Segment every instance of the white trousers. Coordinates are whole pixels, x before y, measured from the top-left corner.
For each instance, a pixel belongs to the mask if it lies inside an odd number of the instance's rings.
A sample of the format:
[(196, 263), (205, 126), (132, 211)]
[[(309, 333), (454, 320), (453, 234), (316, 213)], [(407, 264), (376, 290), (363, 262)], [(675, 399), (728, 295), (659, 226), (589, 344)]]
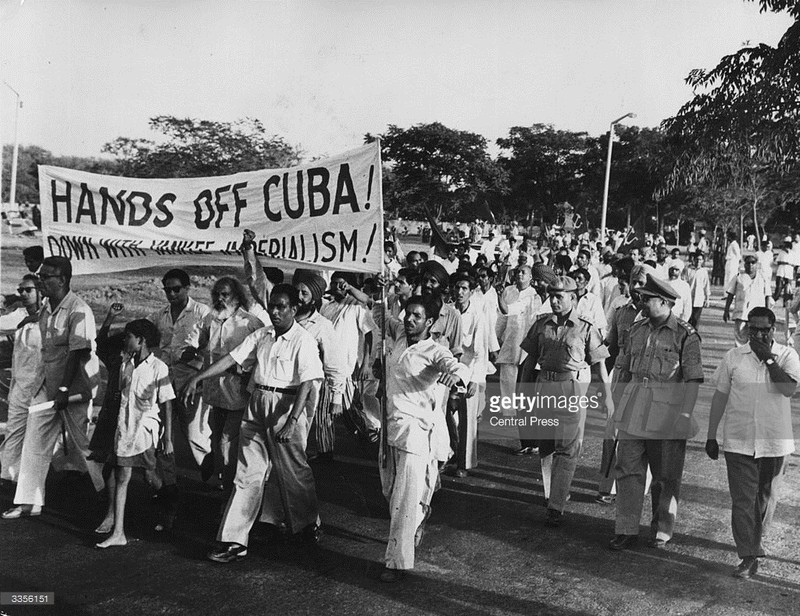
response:
[[(88, 471), (96, 490), (100, 491), (105, 486), (99, 465), (88, 464), (86, 459), (89, 453), (87, 432), (88, 422), (88, 410), (91, 405), (91, 401), (69, 404), (63, 413), (52, 408), (47, 410), (28, 414), (24, 439), (17, 487), (14, 500), (15, 504), (40, 506), (44, 505), (46, 479), (56, 446), (60, 442), (63, 424), (67, 434), (68, 459), (82, 460), (80, 471)], [(31, 406), (49, 400), (43, 387), (33, 398)]]
[(390, 445), (385, 453), (387, 459), (386, 468), (379, 466), (384, 495), (389, 503), (391, 523), (385, 558), (386, 567), (392, 569), (412, 569), (414, 565), (418, 530), (429, 514), (431, 497), (438, 472), (437, 463), (431, 456), (423, 456), (410, 453)]

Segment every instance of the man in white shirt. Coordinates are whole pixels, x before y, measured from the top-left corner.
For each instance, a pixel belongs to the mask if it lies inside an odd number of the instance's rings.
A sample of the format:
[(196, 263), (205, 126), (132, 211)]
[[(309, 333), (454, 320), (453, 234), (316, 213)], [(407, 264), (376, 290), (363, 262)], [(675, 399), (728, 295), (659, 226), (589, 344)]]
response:
[(189, 403), (198, 383), (204, 379), (220, 375), (236, 365), (247, 371), (252, 369), (254, 390), (241, 424), (238, 463), (234, 484), (217, 537), (222, 546), (207, 555), (210, 560), (226, 563), (246, 557), (249, 532), (259, 515), (265, 485), (273, 472), (277, 474), (283, 508), (282, 520), (292, 534), (300, 534), (314, 542), (318, 537), (318, 508), (313, 474), (308, 464), (305, 453), (309, 422), (306, 410), (307, 399), (316, 382), (324, 376), (316, 341), (308, 332), (295, 322), (299, 299), (297, 290), (290, 285), (280, 284), (273, 287), (267, 308), (271, 324), (252, 333), (235, 349), (188, 381), (183, 395), (185, 402)]
[(584, 268), (577, 268), (572, 271), (571, 276), (575, 282), (577, 287), (576, 295), (577, 299), (577, 303), (575, 309), (575, 314), (589, 320), (600, 330), (601, 336), (604, 335), (607, 329), (607, 321), (600, 298), (588, 290), (589, 278), (589, 272)]
[(732, 528), (738, 554), (742, 560), (733, 572), (734, 577), (748, 579), (757, 572), (760, 558), (765, 557), (761, 539), (770, 526), (785, 471), (787, 457), (795, 450), (791, 414), (791, 398), (800, 379), (800, 360), (796, 351), (774, 341), (775, 314), (767, 308), (757, 307), (748, 314), (749, 344), (728, 351), (715, 374), (716, 390), (712, 401), (706, 447), (707, 454), (715, 461), (718, 457), (717, 429), (724, 416), (723, 441), (732, 506)]
[(724, 286), (727, 288), (731, 281), (738, 276), (741, 258), (741, 248), (737, 240), (736, 232), (728, 231), (727, 235), (728, 245), (725, 257)]
[[(158, 327), (161, 341), (160, 347), (152, 352), (168, 366), (174, 392), (180, 392), (202, 366), (202, 360), (198, 358), (188, 360), (184, 359), (184, 352), (189, 348), (198, 348), (198, 325), (211, 311), (210, 307), (195, 300), (188, 295), (192, 283), (187, 273), (181, 269), (171, 269), (163, 276), (162, 282), (168, 305), (146, 317)], [(171, 408), (179, 430), (173, 430), (173, 440), (180, 431), (187, 440), (193, 457), (200, 468), (202, 479), (207, 480), (214, 472), (214, 457), (211, 451), (211, 430), (209, 420), (211, 408), (200, 395), (194, 397), (191, 407), (186, 407), (177, 399)], [(177, 482), (177, 471), (174, 455), (166, 456), (159, 452), (159, 472), (163, 481), (162, 495), (168, 501), (174, 501)]]
[(689, 285), (691, 296), (691, 300), (692, 312), (689, 321), (690, 325), (697, 329), (703, 308), (708, 307), (711, 297), (711, 286), (708, 271), (703, 265), (704, 256), (702, 252), (698, 250), (692, 253), (690, 266), (684, 270), (683, 278)]
[(765, 280), (771, 283), (773, 272), (772, 265), (773, 267), (774, 256), (772, 250), (772, 242), (768, 241), (763, 241), (761, 245), (761, 249), (757, 254), (759, 268)]
[[(374, 323), (369, 310), (366, 305), (353, 296), (357, 290), (350, 282), (351, 276), (345, 272), (335, 272), (332, 276), (329, 292), (333, 300), (323, 304), (319, 312), (332, 322), (343, 359), (343, 368), (347, 376), (343, 399), (343, 408), (347, 409), (351, 408), (356, 385), (354, 380), (368, 379), (372, 376), (368, 359), (372, 351)], [(316, 426), (315, 431), (318, 456), (325, 453), (321, 461), (333, 457), (335, 433), (332, 414), (318, 413), (316, 417)], [(362, 412), (361, 417), (369, 430), (380, 430), (380, 419)]]
[(391, 520), (382, 581), (391, 583), (401, 581), (405, 571), (414, 568), (415, 546), (421, 541), (424, 522), (430, 514), (430, 502), (438, 474), (437, 461), (431, 449), (432, 433), (435, 424), (443, 423), (443, 418), (434, 416), (443, 412), (438, 402), (437, 381), (450, 388), (461, 380), (462, 386), (469, 381), (469, 368), (457, 361), (446, 347), (436, 343), (430, 336), (430, 328), (438, 317), (438, 298), (430, 293), (427, 297), (413, 296), (407, 302), (402, 332), (396, 327), (389, 327), (388, 338), (392, 341), (384, 372), (387, 400), (387, 417), (382, 446), (380, 472), (384, 495), (389, 502)]
[(738, 347), (748, 342), (748, 338), (746, 333), (747, 317), (751, 309), (760, 306), (772, 307), (773, 300), (769, 292), (769, 286), (760, 274), (759, 269), (755, 267), (756, 257), (752, 255), (747, 255), (744, 260), (744, 272), (734, 277), (726, 288), (727, 297), (722, 320), (727, 323), (731, 318), (731, 304), (736, 300), (733, 312), (735, 343)]
[(679, 296), (672, 308), (673, 313), (679, 318), (688, 322), (692, 314), (692, 303), (691, 290), (689, 284), (679, 278), (684, 269), (684, 262), (679, 259), (673, 259), (669, 266), (669, 283)]
[[(11, 382), (8, 397), (8, 417), (6, 427), (6, 437), (0, 450), (0, 479), (11, 482), (17, 482), (30, 402), (35, 393), (34, 389), (41, 359), (42, 340), (40, 327), (38, 323), (38, 314), (41, 304), (37, 286), (38, 278), (33, 274), (25, 274), (17, 290), (18, 294), (22, 299), (22, 319), (15, 319), (11, 328), (0, 331), (4, 335), (13, 335), (14, 340), (13, 355), (11, 367)], [(18, 329), (17, 325), (26, 317), (31, 318)]]

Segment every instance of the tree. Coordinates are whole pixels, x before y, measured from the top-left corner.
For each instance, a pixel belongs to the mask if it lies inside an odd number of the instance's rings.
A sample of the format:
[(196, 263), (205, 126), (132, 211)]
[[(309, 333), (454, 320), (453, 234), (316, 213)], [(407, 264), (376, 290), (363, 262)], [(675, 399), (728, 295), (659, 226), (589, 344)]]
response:
[(723, 58), (711, 71), (696, 69), (685, 80), (694, 88), (694, 97), (681, 108), (676, 116), (665, 121), (663, 125), (670, 137), (683, 149), (659, 192), (664, 195), (681, 188), (703, 186), (729, 195), (731, 204), (747, 205), (760, 243), (759, 227), (777, 210), (796, 200), (798, 162), (800, 158), (800, 2), (784, 0), (760, 0), (761, 11), (787, 11), (796, 19), (775, 48), (765, 44), (744, 47), (737, 52)]
[[(478, 134), (452, 129), (436, 122), (429, 124), (419, 124), (406, 129), (391, 124), (385, 133), (380, 135), (382, 155), (386, 168), (384, 179), (385, 207), (404, 216), (425, 218), (423, 208), (427, 207), (436, 214), (437, 219), (464, 220), (480, 216), (486, 218), (485, 203), (506, 192), (506, 173), (488, 154), (486, 139)], [(371, 144), (377, 137), (367, 133), (364, 141)]]
[(583, 157), (589, 139), (587, 133), (557, 130), (550, 124), (535, 124), (529, 127), (511, 127), (508, 137), (497, 139), (497, 144), (503, 151), (499, 158), (500, 163), (509, 175), (509, 188), (508, 209), (519, 218), (528, 219), (537, 211), (541, 215), (552, 212), (556, 203), (575, 202), (580, 189), (579, 179), (583, 172)]
[[(88, 157), (77, 157), (73, 156), (55, 157), (51, 152), (38, 146), (20, 146), (18, 156), (17, 190), (16, 199), (18, 203), (39, 203), (38, 165), (54, 165), (78, 170), (104, 174), (114, 174), (118, 173), (117, 165), (113, 160)], [(2, 201), (7, 202), (10, 198), (10, 186), (12, 155), (12, 145), (6, 145), (3, 150), (3, 176)]]
[(150, 128), (161, 135), (161, 143), (145, 139), (118, 138), (102, 147), (104, 152), (114, 155), (120, 163), (120, 174), (133, 177), (196, 177), (231, 174), (236, 172), (293, 166), (299, 162), (301, 153), (278, 136), (268, 136), (263, 125), (259, 120), (248, 118), (231, 123), (162, 116), (158, 116), (150, 119)]

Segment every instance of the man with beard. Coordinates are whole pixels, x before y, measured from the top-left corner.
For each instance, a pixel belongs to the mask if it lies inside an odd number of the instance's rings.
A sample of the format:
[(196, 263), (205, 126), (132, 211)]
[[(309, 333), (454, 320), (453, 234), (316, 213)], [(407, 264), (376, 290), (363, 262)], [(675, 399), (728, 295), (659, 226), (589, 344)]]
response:
[[(298, 290), (299, 302), (296, 318), (296, 322), (312, 335), (317, 343), (325, 377), (321, 387), (312, 391), (308, 406), (309, 418), (316, 417), (319, 422), (321, 417), (325, 421), (342, 414), (342, 402), (346, 383), (349, 376), (345, 359), (340, 349), (342, 344), (337, 338), (333, 323), (319, 312), (323, 294), (326, 288), (326, 283), (322, 277), (310, 271), (299, 269), (294, 274), (292, 285)], [(333, 458), (333, 441), (322, 445), (313, 460), (320, 462), (330, 462)], [(323, 431), (323, 436), (330, 433)]]
[[(436, 261), (428, 261), (421, 270), (422, 296), (426, 298), (430, 296), (435, 297), (441, 304), (438, 314), (430, 329), (430, 335), (433, 341), (447, 348), (458, 361), (463, 353), (462, 342), (462, 322), (460, 312), (451, 304), (445, 303), (444, 299), (449, 295), (449, 282), (450, 278), (444, 267)], [(436, 388), (438, 405), (442, 410), (433, 426), (433, 449), (434, 455), (441, 463), (445, 463), (449, 460), (451, 451), (449, 434), (456, 429), (453, 416), (445, 412), (449, 396), (449, 388), (443, 385)]]
[(28, 414), (22, 450), (17, 487), (14, 500), (16, 506), (3, 513), (2, 518), (9, 519), (39, 515), (45, 499), (45, 483), (56, 444), (62, 437), (64, 447), (69, 450), (81, 470), (88, 470), (96, 491), (104, 487), (102, 475), (93, 464), (87, 466), (88, 447), (87, 428), (91, 397), (99, 379), (99, 364), (93, 348), (96, 335), (94, 315), (90, 307), (70, 289), (72, 272), (71, 263), (66, 257), (54, 256), (45, 258), (39, 271), (40, 292), (47, 301), (39, 313), (39, 324), (42, 342), (42, 364), (31, 387), (35, 393), (31, 402), (32, 406), (53, 400), (53, 407)]
[[(346, 378), (343, 400), (343, 406), (348, 409), (352, 407), (356, 386), (354, 379), (360, 381), (372, 378), (369, 362), (373, 341), (373, 333), (375, 325), (365, 302), (371, 300), (352, 285), (352, 276), (346, 272), (333, 272), (329, 292), (333, 300), (322, 305), (319, 313), (333, 324)], [(329, 461), (333, 459), (335, 437), (333, 417), (330, 413), (332, 409), (329, 405), (328, 409), (318, 408), (315, 433), (319, 461)], [(380, 418), (361, 412), (361, 418), (369, 431), (376, 432), (380, 430)]]
[[(264, 325), (262, 321), (245, 310), (247, 299), (245, 289), (239, 281), (230, 277), (222, 277), (217, 280), (211, 290), (212, 310), (197, 325), (196, 337), (198, 346), (187, 348), (182, 355), (182, 361), (190, 362), (200, 353), (204, 367), (208, 367), (225, 356), (242, 343), (247, 336)], [(213, 379), (207, 379), (203, 385), (203, 400), (212, 407), (209, 418), (211, 429), (211, 446), (213, 454), (215, 476), (221, 476), (224, 493), (228, 496), (231, 490), (236, 467), (240, 423), (249, 399), (247, 388), (250, 375), (242, 371), (240, 366), (235, 365), (228, 371)]]
[[(431, 339), (430, 331), (439, 313), (439, 296), (429, 293), (425, 296), (412, 296), (407, 303), (402, 332), (390, 332), (391, 349), (387, 356), (384, 375), (387, 398), (386, 444), (382, 445), (380, 474), (384, 494), (389, 503), (391, 521), (382, 581), (390, 583), (401, 581), (406, 570), (414, 568), (415, 549), (422, 537), (422, 525), (430, 514), (430, 503), (437, 479), (437, 459), (432, 447), (434, 425), (441, 422), (442, 409), (437, 391), (437, 382), (447, 389), (461, 381), (463, 385), (469, 380), (468, 368), (456, 360), (447, 348)], [(388, 329), (399, 329), (393, 320)]]
[(645, 491), (647, 467), (652, 471), (653, 480), (651, 488), (652, 508), (650, 547), (663, 548), (672, 538), (680, 491), (687, 439), (693, 436), (692, 414), (703, 374), (699, 335), (691, 326), (675, 317), (671, 310), (678, 295), (667, 282), (648, 274), (646, 284), (638, 290), (644, 319), (633, 324), (624, 348), (624, 355), (618, 363), (620, 383), (625, 383), (615, 423), (618, 433), (616, 473), (618, 490), (615, 531), (616, 535), (609, 545), (610, 549), (620, 551), (633, 546), (637, 541)]
[[(522, 381), (526, 383), (534, 382), (534, 373), (537, 365), (541, 368), (536, 375), (537, 391), (541, 396), (563, 400), (584, 399), (592, 376), (605, 387), (605, 403), (608, 413), (612, 414), (614, 409), (604, 361), (608, 354), (599, 331), (593, 323), (577, 314), (577, 284), (570, 277), (562, 277), (548, 287), (552, 314), (539, 315), (519, 346), (528, 354), (522, 369)], [(563, 514), (582, 447), (587, 406), (579, 403), (577, 409), (560, 407), (550, 408), (543, 406), (537, 409), (539, 415), (552, 419), (551, 430), (543, 431), (539, 443), (539, 454), (542, 461), (552, 454), (550, 491), (547, 507), (546, 526), (559, 527), (563, 520)], [(543, 475), (548, 470), (543, 464)]]
[(209, 559), (223, 564), (246, 557), (249, 532), (259, 515), (265, 485), (272, 473), (276, 474), (285, 516), (283, 520), (291, 533), (309, 533), (315, 538), (318, 515), (318, 508), (313, 475), (307, 461), (305, 451), (308, 432), (307, 400), (315, 381), (324, 378), (316, 340), (295, 321), (299, 301), (297, 289), (289, 285), (281, 284), (272, 288), (267, 309), (271, 324), (252, 333), (234, 350), (192, 378), (187, 385), (182, 397), (189, 403), (197, 385), (202, 380), (223, 374), (236, 364), (247, 370), (252, 369), (254, 390), (241, 424), (238, 463), (232, 492), (220, 526), (217, 539), (224, 545), (208, 554)]

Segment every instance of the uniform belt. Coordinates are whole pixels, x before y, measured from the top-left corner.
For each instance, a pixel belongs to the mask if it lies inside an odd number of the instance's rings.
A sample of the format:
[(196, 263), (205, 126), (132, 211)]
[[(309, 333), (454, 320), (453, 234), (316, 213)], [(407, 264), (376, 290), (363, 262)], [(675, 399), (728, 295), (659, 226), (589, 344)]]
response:
[(570, 381), (576, 378), (577, 374), (577, 371), (556, 371), (540, 370), (539, 375), (540, 380), (553, 382)]
[(256, 388), (262, 391), (269, 392), (273, 392), (282, 394), (293, 395), (297, 395), (298, 389), (297, 387), (285, 387), (269, 386), (256, 384)]

